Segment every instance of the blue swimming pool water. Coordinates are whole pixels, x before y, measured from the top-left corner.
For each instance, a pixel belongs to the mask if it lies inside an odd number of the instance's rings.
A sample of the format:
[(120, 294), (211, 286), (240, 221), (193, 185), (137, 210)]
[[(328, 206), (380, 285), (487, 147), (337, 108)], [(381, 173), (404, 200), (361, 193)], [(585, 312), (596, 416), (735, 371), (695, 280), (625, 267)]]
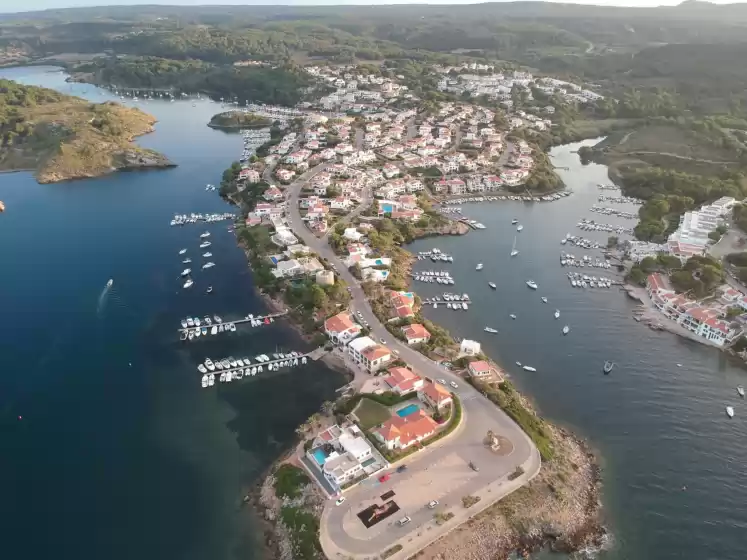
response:
[(380, 259), (376, 259), (375, 261), (376, 265), (382, 265), (383, 263), (384, 262)]
[(324, 465), (326, 460), (326, 456), (322, 449), (317, 449), (313, 451), (313, 455), (315, 459), (319, 466), (323, 466)]
[(371, 458), (362, 463), (362, 466), (365, 467), (369, 466), (375, 463), (377, 459)]
[(381, 210), (385, 213), (392, 213), (393, 211), (393, 206), (390, 204), (385, 204), (381, 205)]
[(415, 404), (411, 404), (397, 411), (397, 415), (404, 418), (405, 417), (417, 411), (419, 407)]

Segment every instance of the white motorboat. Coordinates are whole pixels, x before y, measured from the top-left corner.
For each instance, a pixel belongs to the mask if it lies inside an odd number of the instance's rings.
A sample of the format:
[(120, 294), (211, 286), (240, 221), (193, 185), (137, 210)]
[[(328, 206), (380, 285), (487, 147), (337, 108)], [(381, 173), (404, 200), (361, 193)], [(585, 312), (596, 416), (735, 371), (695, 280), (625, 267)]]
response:
[(526, 285), (530, 288), (535, 290), (538, 289), (538, 285), (532, 280), (528, 280), (527, 282), (526, 280)]
[(188, 339), (191, 340), (194, 338), (194, 333), (193, 331), (189, 331), (188, 335)]
[(569, 333), (570, 329), (568, 325), (565, 325), (562, 330), (562, 332), (565, 336), (566, 335)]
[(213, 374), (209, 374), (209, 378), (208, 383), (209, 386), (214, 386), (215, 382), (215, 375)]
[(729, 406), (726, 406), (726, 413), (731, 419), (734, 415), (734, 411), (733, 407)]
[(234, 357), (229, 357), (228, 360), (229, 363), (232, 368), (237, 366), (237, 363)]
[(186, 253), (187, 251), (187, 249), (186, 248), (179, 250), (179, 254), (182, 255)]
[(192, 327), (195, 326), (194, 319), (190, 317), (189, 316), (186, 320), (187, 325), (188, 327)]
[(183, 264), (188, 264), (192, 262), (191, 258), (187, 258), (182, 261)]
[(517, 366), (522, 367), (522, 366), (521, 362), (517, 361), (515, 362)]
[(207, 290), (206, 288), (206, 293), (209, 294), (213, 292), (213, 288), (212, 286), (208, 286)]
[(232, 332), (236, 332), (236, 325), (233, 323), (231, 323), (230, 326), (230, 331)]
[(211, 246), (211, 242), (206, 241), (206, 242), (201, 243), (199, 246), (199, 248), (206, 248), (210, 246)]
[(183, 286), (185, 288), (190, 288), (194, 283), (192, 279), (187, 279)]
[(510, 256), (513, 257), (519, 254), (519, 252), (516, 248), (516, 236), (515, 236), (511, 251)]
[(497, 289), (497, 288), (496, 284), (492, 282), (488, 282), (488, 285), (493, 289)]
[(514, 314), (510, 314), (510, 316), (509, 314), (510, 318), (515, 320), (518, 317)]
[(476, 271), (477, 269), (478, 271), (483, 269), (483, 263), (478, 263), (476, 267)]
[(516, 229), (516, 231), (520, 232), (521, 231), (523, 230), (523, 225), (518, 225)]
[(512, 225), (514, 225), (518, 223), (518, 219), (514, 218), (513, 218), (511, 222)]
[(248, 366), (251, 364), (251, 360), (247, 357), (244, 357), (242, 358), (245, 365)]
[(188, 324), (186, 319), (182, 319), (181, 322), (182, 328), (186, 329), (188, 325)]
[(548, 299), (547, 298), (543, 296), (542, 298), (541, 296), (541, 301), (544, 303), (548, 303)]
[(214, 255), (210, 252), (207, 252), (202, 255), (205, 258), (209, 258), (213, 256)]
[(257, 371), (257, 367), (255, 366), (254, 365), (251, 369), (251, 374), (252, 376), (256, 375)]
[(197, 338), (201, 336), (201, 330), (198, 328), (197, 327), (194, 331), (194, 336)]
[(205, 375), (203, 375), (201, 380), (201, 384), (203, 388), (207, 388), (209, 384), (209, 377), (206, 373)]
[(192, 320), (194, 321), (194, 326), (198, 327), (201, 326), (202, 322), (198, 317), (196, 317)]
[(208, 370), (213, 371), (215, 370), (215, 365), (211, 359), (209, 358), (207, 358), (204, 362)]
[(743, 387), (742, 386), (738, 386), (737, 389), (737, 391), (740, 397), (744, 398), (745, 396), (745, 391)]
[(182, 277), (188, 276), (191, 272), (191, 269), (189, 268), (187, 268), (183, 270), (181, 274)]
[(207, 373), (207, 369), (204, 364), (199, 364), (197, 367), (198, 371), (201, 373)]
[(524, 365), (523, 368), (524, 370), (532, 372), (536, 372), (537, 371), (536, 368), (530, 366)]
[(559, 310), (556, 309), (554, 313), (555, 320), (556, 319), (558, 319), (560, 315), (560, 314)]
[(200, 235), (200, 238), (206, 238), (210, 236), (211, 235), (209, 231), (208, 233), (207, 231)]
[(218, 327), (217, 325), (213, 325), (211, 328), (210, 334), (212, 335), (216, 335), (218, 332)]
[(498, 331), (496, 329), (489, 327), (486, 326), (484, 329), (485, 332), (492, 333), (498, 333)]
[(221, 382), (225, 382), (226, 380), (226, 372), (222, 372), (219, 377), (219, 381)]
[(244, 363), (242, 359), (241, 358), (237, 358), (236, 361), (238, 367), (243, 367), (244, 365)]
[(106, 288), (111, 288), (113, 284), (113, 279), (109, 279), (106, 285)]
[(206, 269), (211, 268), (215, 266), (215, 263), (213, 262), (209, 262), (202, 265), (203, 270), (204, 269)]
[(218, 360), (218, 361), (215, 362), (215, 366), (217, 370), (223, 370), (224, 368), (222, 362)]

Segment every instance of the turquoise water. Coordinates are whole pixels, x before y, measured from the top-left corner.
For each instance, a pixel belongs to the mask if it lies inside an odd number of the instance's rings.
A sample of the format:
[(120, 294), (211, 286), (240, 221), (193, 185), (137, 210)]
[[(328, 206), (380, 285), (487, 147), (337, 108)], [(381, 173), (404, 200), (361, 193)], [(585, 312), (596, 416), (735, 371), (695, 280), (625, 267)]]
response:
[(419, 408), (417, 404), (411, 404), (397, 411), (397, 415), (403, 418), (412, 414), (416, 412)]
[[(158, 118), (156, 132), (139, 139), (140, 144), (163, 152), (180, 166), (170, 170), (132, 173), (52, 185), (39, 185), (28, 173), (0, 174), (0, 197), (7, 209), (0, 217), (0, 307), (4, 320), (0, 324), (0, 474), (2, 558), (17, 560), (167, 560), (250, 560), (258, 558), (259, 538), (241, 499), (258, 475), (295, 439), (295, 428), (328, 400), (345, 380), (319, 363), (277, 373), (266, 373), (240, 383), (202, 390), (196, 364), (208, 357), (273, 353), (275, 348), (300, 351), (306, 347), (283, 322), (184, 344), (175, 333), (181, 318), (215, 313), (233, 319), (266, 309), (254, 294), (252, 275), (227, 222), (199, 226), (169, 227), (173, 213), (231, 211), (215, 192), (204, 191), (207, 183), (218, 184), (223, 169), (241, 152), (241, 137), (209, 129), (206, 124), (221, 105), (208, 102), (169, 103), (152, 101), (138, 105)], [(0, 75), (103, 101), (111, 96), (92, 86), (65, 83), (63, 73), (42, 68), (0, 70)], [(193, 289), (181, 290), (179, 248), (186, 247), (197, 263), (200, 232), (210, 230), (214, 269), (195, 272)], [(203, 291), (209, 283), (215, 288), (210, 296)], [(105, 290), (108, 278), (114, 278), (113, 288)]]
[(314, 450), (313, 455), (316, 461), (319, 466), (323, 466), (325, 464), (327, 456), (326, 455), (321, 449), (318, 449)]

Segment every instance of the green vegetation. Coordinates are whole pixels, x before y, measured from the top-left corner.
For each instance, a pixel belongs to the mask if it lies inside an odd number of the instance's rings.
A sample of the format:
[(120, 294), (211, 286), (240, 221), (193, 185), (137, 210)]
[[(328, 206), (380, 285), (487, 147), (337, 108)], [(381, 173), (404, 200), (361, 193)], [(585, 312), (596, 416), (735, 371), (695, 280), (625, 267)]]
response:
[(363, 398), (359, 402), (353, 413), (359, 420), (361, 427), (365, 430), (371, 429), (375, 426), (380, 425), (391, 417), (391, 413), (387, 407), (373, 400), (367, 398)]
[(275, 480), (274, 486), (276, 497), (281, 498), (286, 497), (291, 499), (300, 496), (301, 488), (310, 482), (308, 477), (303, 470), (288, 463), (284, 463), (274, 472)]
[(103, 58), (71, 68), (78, 79), (99, 84), (131, 88), (165, 88), (177, 93), (188, 93), (203, 92), (214, 98), (234, 99), (286, 105), (293, 105), (301, 99), (302, 89), (312, 84), (309, 76), (293, 65), (278, 67), (247, 67), (223, 66), (197, 60), (171, 60), (150, 56), (133, 58)]
[(554, 452), (551, 434), (543, 420), (525, 407), (522, 403), (520, 397), (509, 381), (505, 381), (496, 388), (488, 384), (468, 378), (468, 381), (480, 391), (486, 394), (488, 398), (510, 416), (524, 431), (530, 437), (537, 447), (543, 460), (548, 462), (554, 458)]
[(727, 255), (725, 259), (732, 267), (737, 277), (743, 282), (747, 281), (747, 252), (741, 252), (739, 253), (732, 253)]
[(126, 108), (116, 103), (91, 104), (79, 98), (63, 95), (48, 89), (22, 85), (6, 80), (0, 80), (0, 170), (33, 169), (39, 182), (47, 183), (76, 178), (97, 176), (111, 172), (113, 169), (164, 166), (172, 165), (162, 156), (151, 150), (142, 149), (131, 143), (133, 137), (150, 132), (156, 119), (137, 109)]
[(400, 551), (403, 547), (403, 545), (399, 544), (397, 544), (385, 550), (380, 556), (381, 560), (385, 560)]
[(454, 513), (450, 512), (438, 512), (434, 514), (434, 519), (437, 525), (442, 525), (444, 524), (454, 517)]
[(461, 500), (464, 508), (468, 508), (478, 503), (481, 499), (480, 497), (472, 495), (465, 495), (467, 496), (463, 496)]
[(745, 232), (747, 232), (747, 206), (740, 204), (735, 204), (732, 211), (733, 220), (735, 225), (740, 229)]
[(362, 399), (369, 400), (380, 404), (386, 407), (394, 406), (416, 397), (416, 393), (412, 392), (401, 395), (391, 391), (387, 391), (379, 394), (358, 394), (351, 397), (339, 400), (336, 404), (334, 410), (334, 414), (350, 414)]
[(208, 125), (213, 128), (241, 129), (262, 128), (270, 127), (273, 123), (270, 119), (251, 113), (247, 113), (240, 111), (229, 111), (214, 115), (211, 119)]
[(281, 507), (281, 518), (284, 525), (289, 528), (293, 549), (293, 559), (309, 560), (323, 558), (322, 549), (319, 540), (319, 519), (313, 514), (296, 507), (286, 506)]
[(670, 274), (670, 282), (675, 290), (679, 292), (687, 293), (698, 299), (702, 298), (710, 294), (715, 288), (723, 283), (724, 277), (724, 272), (721, 263), (710, 257), (705, 257), (693, 256), (687, 261), (682, 269), (675, 271)]

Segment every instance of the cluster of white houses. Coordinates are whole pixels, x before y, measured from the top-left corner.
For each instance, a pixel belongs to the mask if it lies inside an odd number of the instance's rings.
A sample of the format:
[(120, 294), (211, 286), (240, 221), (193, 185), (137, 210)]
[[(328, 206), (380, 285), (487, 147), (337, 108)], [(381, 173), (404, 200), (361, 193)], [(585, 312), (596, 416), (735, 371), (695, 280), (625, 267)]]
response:
[(719, 299), (707, 304), (689, 299), (685, 296), (677, 293), (669, 288), (664, 278), (658, 274), (650, 274), (647, 279), (647, 291), (655, 307), (667, 318), (717, 346), (723, 346), (735, 340), (743, 331), (741, 326), (738, 322), (727, 319), (729, 309), (736, 307), (747, 312), (747, 298), (742, 293), (727, 286), (722, 289)]

